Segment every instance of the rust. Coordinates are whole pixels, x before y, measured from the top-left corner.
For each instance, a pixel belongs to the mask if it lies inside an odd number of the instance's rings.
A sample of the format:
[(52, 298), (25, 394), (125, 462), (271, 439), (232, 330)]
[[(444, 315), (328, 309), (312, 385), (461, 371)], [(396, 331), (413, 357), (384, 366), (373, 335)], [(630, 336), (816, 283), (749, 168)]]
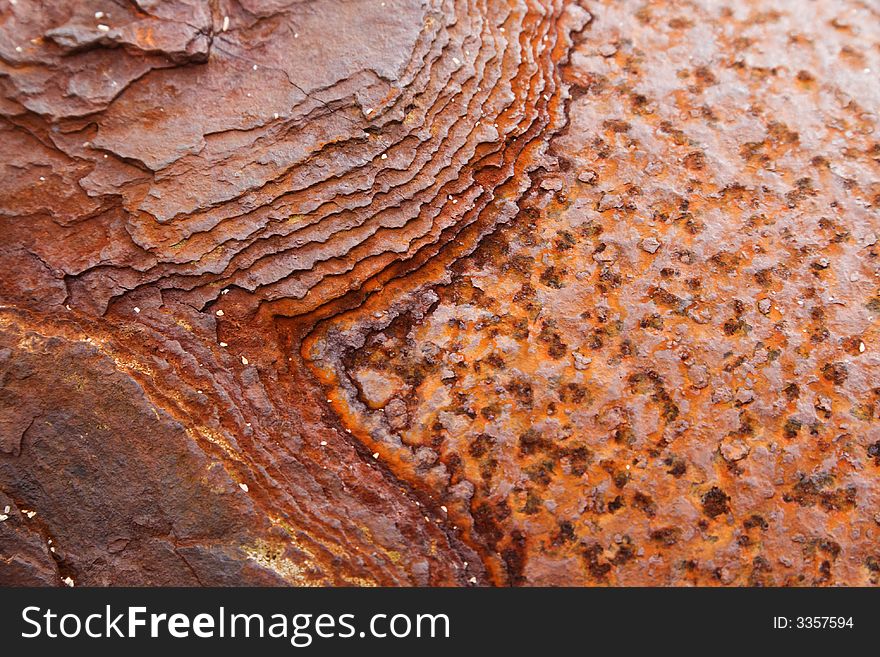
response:
[(880, 15), (857, 1), (780, 2), (485, 0), (128, 3), (95, 10), (78, 2), (18, 2), (0, 6), (0, 155), (4, 176), (0, 204), (0, 554), (0, 583), (52, 585), (186, 584), (333, 585), (864, 585), (878, 582), (880, 439), (878, 136)]

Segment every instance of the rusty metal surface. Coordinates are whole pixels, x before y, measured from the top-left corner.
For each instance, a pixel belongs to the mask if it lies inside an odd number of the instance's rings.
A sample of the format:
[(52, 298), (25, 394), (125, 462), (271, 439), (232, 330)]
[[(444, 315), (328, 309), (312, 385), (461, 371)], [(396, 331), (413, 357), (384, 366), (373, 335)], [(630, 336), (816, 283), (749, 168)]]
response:
[(0, 162), (5, 170), (0, 209), (0, 392), (0, 583), (15, 584), (851, 585), (876, 583), (880, 573), (880, 363), (878, 359), (880, 155), (878, 139), (880, 12), (868, 2), (729, 2), (610, 2), (417, 0), (287, 2), (37, 3), (20, 0), (0, 7)]

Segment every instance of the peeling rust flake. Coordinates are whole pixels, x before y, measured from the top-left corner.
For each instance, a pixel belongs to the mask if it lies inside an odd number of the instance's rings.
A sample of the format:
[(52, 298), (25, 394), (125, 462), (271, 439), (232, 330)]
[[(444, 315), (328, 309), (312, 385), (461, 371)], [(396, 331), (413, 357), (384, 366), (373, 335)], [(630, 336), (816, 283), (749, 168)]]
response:
[(278, 2), (250, 0), (91, 3), (0, 2), (0, 462), (0, 585), (498, 585), (877, 585), (880, 559), (880, 209), (880, 13), (872, 4), (847, 0), (785, 1), (421, 0)]

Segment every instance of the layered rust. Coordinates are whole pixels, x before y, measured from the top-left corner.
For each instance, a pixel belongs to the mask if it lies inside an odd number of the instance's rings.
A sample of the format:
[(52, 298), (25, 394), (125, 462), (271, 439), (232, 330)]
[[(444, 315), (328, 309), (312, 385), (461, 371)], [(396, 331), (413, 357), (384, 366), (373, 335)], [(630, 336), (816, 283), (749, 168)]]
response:
[(880, 361), (877, 350), (880, 147), (876, 137), (880, 31), (877, 11), (858, 2), (815, 2), (808, 16), (793, 2), (600, 2), (453, 0), (233, 2), (38, 3), (20, 0), (2, 7), (0, 62), (3, 185), (0, 200), (0, 485), (0, 584), (508, 585), (876, 584), (880, 567)]
[(4, 584), (460, 584), (487, 580), (480, 555), (449, 527), (425, 519), (421, 494), (376, 462), (334, 417), (325, 393), (291, 347), (320, 319), (354, 306), (390, 278), (419, 269), (450, 244), (470, 244), (516, 213), (516, 201), (530, 184), (528, 173), (545, 161), (546, 138), (563, 123), (560, 65), (589, 14), (557, 2), (327, 2), (314, 3), (196, 2), (109, 4), (19, 2), (3, 6), (2, 47), (4, 189), (2, 195), (2, 317), (3, 406), (0, 475)]

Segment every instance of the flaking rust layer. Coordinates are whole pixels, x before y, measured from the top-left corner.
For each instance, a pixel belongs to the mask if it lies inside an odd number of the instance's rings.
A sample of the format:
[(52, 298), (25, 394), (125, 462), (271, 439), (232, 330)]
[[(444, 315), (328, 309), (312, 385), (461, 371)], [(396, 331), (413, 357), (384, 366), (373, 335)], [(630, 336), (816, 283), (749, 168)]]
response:
[(880, 573), (880, 362), (878, 358), (880, 146), (876, 132), (880, 102), (880, 13), (867, 2), (794, 2), (600, 2), (454, 0), (39, 3), (0, 2), (0, 267), (0, 583), (54, 585), (193, 584), (256, 585), (845, 585), (876, 584)]

